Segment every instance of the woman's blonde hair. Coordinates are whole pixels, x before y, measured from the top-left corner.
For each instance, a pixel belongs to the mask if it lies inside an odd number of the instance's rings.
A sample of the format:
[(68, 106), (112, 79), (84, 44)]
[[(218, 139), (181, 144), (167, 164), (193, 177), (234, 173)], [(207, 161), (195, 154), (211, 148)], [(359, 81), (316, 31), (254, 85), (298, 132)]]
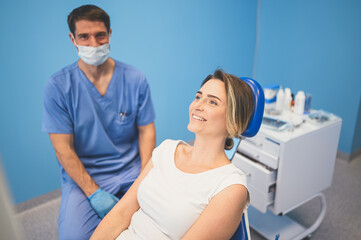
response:
[(228, 138), (238, 137), (244, 132), (247, 127), (249, 121), (254, 111), (254, 96), (252, 91), (248, 84), (239, 78), (233, 75), (225, 73), (224, 71), (219, 69), (212, 74), (207, 76), (202, 83), (202, 86), (211, 79), (216, 79), (224, 82), (225, 86), (227, 100), (226, 107), (226, 126), (228, 133)]

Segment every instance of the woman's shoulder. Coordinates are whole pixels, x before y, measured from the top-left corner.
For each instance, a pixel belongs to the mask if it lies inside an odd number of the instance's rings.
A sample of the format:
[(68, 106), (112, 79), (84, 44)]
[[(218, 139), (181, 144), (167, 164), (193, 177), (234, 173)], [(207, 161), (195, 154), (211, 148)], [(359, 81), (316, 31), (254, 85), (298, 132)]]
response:
[(170, 154), (174, 154), (175, 151), (178, 145), (181, 141), (182, 140), (178, 140), (166, 139), (154, 149), (153, 153), (153, 157), (157, 158), (166, 155)]
[(236, 184), (242, 185), (248, 188), (247, 185), (247, 177), (245, 173), (231, 163), (232, 164), (227, 165), (223, 170), (225, 170), (219, 173), (224, 177), (220, 177), (220, 184), (218, 188), (218, 192), (228, 186)]
[(233, 164), (231, 163), (229, 168), (230, 170), (230, 174), (228, 176), (229, 179), (233, 179), (233, 181), (237, 182), (243, 185), (246, 185), (247, 181), (247, 175), (240, 169)]
[[(248, 206), (250, 201), (249, 193), (248, 192), (247, 177), (245, 173), (238, 168), (232, 164), (231, 164), (227, 166), (227, 171), (224, 172), (224, 178), (221, 180), (214, 193), (214, 196), (221, 192), (222, 191), (227, 189), (232, 192), (235, 196), (240, 196), (241, 193), (242, 197), (246, 197), (247, 199), (245, 210)], [(245, 192), (246, 189), (246, 196), (243, 195)], [(227, 188), (231, 186), (234, 186), (231, 188)]]
[(171, 149), (175, 150), (178, 147), (182, 145), (183, 148), (183, 144), (185, 146), (189, 145), (182, 140), (177, 140), (167, 139), (163, 141), (157, 148), (162, 149), (162, 150), (169, 149), (169, 150)]
[(181, 141), (182, 140), (176, 140), (166, 139), (154, 149), (152, 156), (152, 158), (153, 164), (155, 168), (163, 168), (164, 166), (168, 166), (170, 162), (174, 159), (174, 155), (178, 145)]

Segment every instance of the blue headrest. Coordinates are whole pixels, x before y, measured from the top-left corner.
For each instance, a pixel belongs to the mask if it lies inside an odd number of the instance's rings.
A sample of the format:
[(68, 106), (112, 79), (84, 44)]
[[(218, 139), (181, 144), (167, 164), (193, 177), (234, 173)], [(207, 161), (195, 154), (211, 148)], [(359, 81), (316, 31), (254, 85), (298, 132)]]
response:
[(265, 100), (264, 95), (263, 89), (260, 84), (256, 81), (250, 78), (245, 77), (241, 77), (241, 79), (249, 85), (254, 95), (255, 108), (251, 118), (248, 124), (246, 129), (241, 135), (245, 137), (252, 137), (256, 135), (259, 130), (263, 117)]

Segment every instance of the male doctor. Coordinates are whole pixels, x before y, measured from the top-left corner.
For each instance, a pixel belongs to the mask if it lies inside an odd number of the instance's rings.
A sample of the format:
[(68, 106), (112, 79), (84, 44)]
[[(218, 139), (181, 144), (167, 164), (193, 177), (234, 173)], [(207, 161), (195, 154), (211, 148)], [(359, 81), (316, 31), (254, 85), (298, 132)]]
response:
[(92, 233), (100, 221), (124, 194), (136, 178), (149, 159), (155, 146), (155, 131), (154, 120), (155, 116), (150, 94), (150, 90), (145, 75), (133, 67), (109, 57), (111, 29), (109, 16), (105, 11), (95, 5), (84, 5), (73, 10), (68, 17), (68, 24), (71, 32), (69, 36), (78, 53), (80, 59), (51, 76), (45, 87), (44, 98), (43, 131), (48, 132), (58, 160), (61, 172), (62, 196), (59, 217), (59, 239), (89, 239)]

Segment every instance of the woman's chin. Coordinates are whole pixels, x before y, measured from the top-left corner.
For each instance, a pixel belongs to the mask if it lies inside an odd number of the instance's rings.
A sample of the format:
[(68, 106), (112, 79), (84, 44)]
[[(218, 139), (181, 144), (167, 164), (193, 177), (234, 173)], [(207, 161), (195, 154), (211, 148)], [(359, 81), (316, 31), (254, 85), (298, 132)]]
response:
[(194, 133), (194, 132), (191, 126), (190, 125), (189, 123), (187, 127), (187, 128), (190, 132)]
[(191, 123), (189, 123), (187, 127), (187, 129), (191, 132), (196, 134), (198, 131), (197, 132), (197, 127), (195, 126)]

